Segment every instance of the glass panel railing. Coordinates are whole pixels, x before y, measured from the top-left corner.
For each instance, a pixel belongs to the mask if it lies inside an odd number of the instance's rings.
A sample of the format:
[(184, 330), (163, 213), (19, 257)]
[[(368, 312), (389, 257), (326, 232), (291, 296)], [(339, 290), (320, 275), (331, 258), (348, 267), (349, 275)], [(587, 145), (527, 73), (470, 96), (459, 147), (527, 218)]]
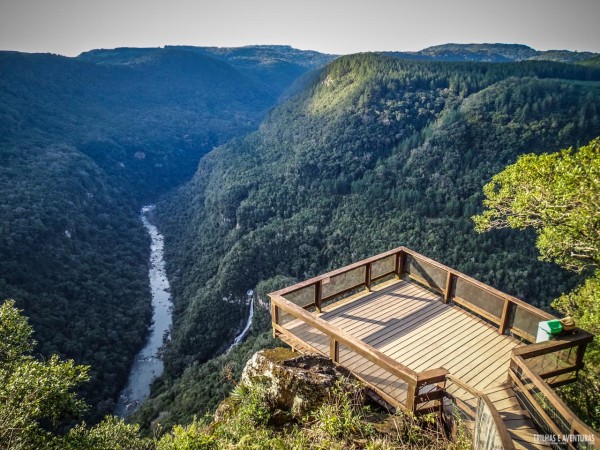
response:
[(473, 443), (475, 449), (500, 449), (504, 448), (498, 427), (493, 418), (491, 409), (482, 398), (479, 398), (478, 402)]
[(284, 298), (289, 301), (299, 306), (303, 307), (309, 305), (314, 304), (315, 298), (315, 285), (313, 284), (292, 292), (284, 294)]
[(504, 299), (462, 278), (457, 278), (454, 284), (453, 295), (473, 306), (474, 306), (473, 312), (477, 313), (480, 311), (494, 319), (500, 320), (504, 304)]
[(537, 427), (543, 434), (550, 435), (556, 434), (557, 429), (563, 434), (569, 434), (571, 430), (571, 424), (569, 420), (563, 416), (548, 398), (544, 394), (540, 389), (524, 372), (519, 366), (513, 371), (523, 386), (516, 389), (515, 392), (520, 402), (527, 410), (530, 414)]
[(280, 310), (279, 315), (279, 325), (281, 326), (300, 344), (311, 350), (315, 350), (328, 357), (329, 341), (329, 336), (298, 318), (293, 315)]
[(577, 347), (572, 347), (567, 349), (527, 358), (526, 360), (528, 367), (538, 375), (543, 376), (543, 375), (558, 371), (563, 371), (571, 369), (576, 370), (576, 365)]
[(533, 340), (536, 336), (539, 322), (545, 320), (542, 316), (525, 308), (520, 305), (515, 306), (514, 314), (511, 320), (508, 324), (509, 328), (515, 328), (517, 333), (520, 331), (526, 334), (525, 338), (530, 338), (527, 340)]
[(338, 275), (323, 279), (322, 282), (322, 298), (326, 298), (337, 294), (364, 283), (366, 274), (366, 266), (361, 266)]
[(375, 279), (394, 272), (395, 269), (396, 255), (390, 255), (390, 256), (378, 260), (371, 263), (371, 279)]
[(281, 309), (279, 309), (278, 312), (278, 325), (282, 326), (287, 329), (288, 328), (289, 328), (288, 324), (295, 321), (299, 323), (300, 321), (296, 317), (292, 315), (287, 313)]
[(407, 255), (405, 269), (407, 273), (419, 280), (421, 280), (431, 288), (440, 291), (444, 291), (446, 285), (447, 271), (434, 266), (410, 255)]
[(360, 355), (349, 347), (339, 344), (339, 363), (365, 382), (369, 384), (382, 394), (397, 403), (406, 404), (406, 400), (408, 388), (408, 383)]

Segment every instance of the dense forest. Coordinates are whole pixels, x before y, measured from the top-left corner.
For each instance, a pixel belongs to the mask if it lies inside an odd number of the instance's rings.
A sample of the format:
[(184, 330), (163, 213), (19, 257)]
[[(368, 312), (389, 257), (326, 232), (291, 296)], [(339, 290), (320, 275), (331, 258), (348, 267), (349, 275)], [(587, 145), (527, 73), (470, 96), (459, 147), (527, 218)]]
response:
[(162, 197), (155, 216), (166, 240), (166, 259), (175, 302), (173, 335), (165, 351), (166, 374), (136, 417), (147, 428), (158, 416), (165, 425), (190, 422), (194, 416), (211, 411), (233, 386), (224, 381), (223, 371), (236, 379), (246, 359), (259, 347), (274, 345), (266, 312), (258, 311), (250, 339), (227, 354), (212, 358), (230, 345), (248, 310), (242, 300), (250, 288), (265, 303), (267, 292), (401, 244), (410, 247), (541, 307), (579, 282), (578, 277), (536, 260), (533, 234), (502, 230), (478, 236), (469, 217), (481, 211), (483, 184), (522, 153), (549, 151), (582, 144), (600, 134), (600, 72), (597, 55), (563, 51), (539, 52), (523, 45), (447, 45), (410, 53), (366, 54), (336, 57), (282, 46), (257, 46), (229, 49), (180, 46), (150, 49), (93, 50), (73, 59), (49, 54), (0, 53), (0, 299), (14, 298), (35, 329), (35, 358), (44, 359), (55, 353), (90, 366), (91, 379), (79, 389), (92, 408), (88, 416), (92, 423), (113, 410), (115, 397), (125, 382), (132, 358), (144, 341), (151, 315), (147, 273), (149, 242), (139, 219), (139, 207)]
[[(192, 48), (98, 50), (73, 58), (47, 54), (0, 53), (0, 299), (13, 298), (30, 318), (38, 345), (36, 351), (47, 357), (55, 353), (91, 366), (91, 382), (82, 385), (82, 392), (93, 408), (90, 418), (95, 419), (113, 411), (114, 401), (127, 376), (133, 356), (144, 342), (151, 314), (147, 267), (149, 241), (139, 219), (139, 207), (192, 177), (202, 155), (231, 138), (254, 130), (285, 88), (302, 73), (332, 57), (275, 46), (244, 48), (245, 62), (235, 66), (220, 58), (211, 57), (211, 51)], [(273, 85), (253, 81), (262, 75)], [(287, 70), (273, 70), (283, 65)]]
[[(242, 318), (242, 307), (234, 302), (259, 283), (293, 282), (403, 244), (540, 307), (549, 308), (549, 301), (577, 284), (577, 278), (556, 267), (537, 260), (533, 234), (502, 230), (483, 235), (476, 234), (470, 217), (481, 211), (483, 185), (521, 153), (549, 151), (582, 144), (600, 134), (600, 70), (578, 65), (541, 61), (495, 64), (489, 63), (417, 61), (371, 54), (342, 57), (297, 82), (287, 100), (270, 113), (257, 132), (233, 140), (204, 157), (192, 182), (167, 196), (158, 206), (160, 225), (166, 240), (166, 254), (175, 302), (173, 337), (166, 351), (167, 376), (140, 414), (146, 425), (159, 415), (171, 414), (191, 421), (191, 411), (205, 411), (204, 404), (212, 404), (211, 394), (199, 387), (207, 370), (202, 364), (231, 339)], [(179, 408), (184, 395), (186, 413)]]

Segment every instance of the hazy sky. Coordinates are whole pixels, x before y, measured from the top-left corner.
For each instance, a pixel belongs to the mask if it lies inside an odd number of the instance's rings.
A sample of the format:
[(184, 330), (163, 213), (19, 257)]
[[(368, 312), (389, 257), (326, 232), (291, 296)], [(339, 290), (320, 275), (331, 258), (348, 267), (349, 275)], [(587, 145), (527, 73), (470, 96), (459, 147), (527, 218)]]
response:
[(92, 48), (112, 48), (121, 46), (152, 47), (174, 44), (206, 46), (237, 46), (255, 44), (287, 44), (298, 48), (340, 54), (380, 50), (418, 50), (431, 45), (452, 42), (493, 42), (524, 43), (540, 50), (555, 49), (585, 50), (600, 52), (600, 0), (295, 0), (101, 0), (0, 0), (0, 49), (75, 55)]

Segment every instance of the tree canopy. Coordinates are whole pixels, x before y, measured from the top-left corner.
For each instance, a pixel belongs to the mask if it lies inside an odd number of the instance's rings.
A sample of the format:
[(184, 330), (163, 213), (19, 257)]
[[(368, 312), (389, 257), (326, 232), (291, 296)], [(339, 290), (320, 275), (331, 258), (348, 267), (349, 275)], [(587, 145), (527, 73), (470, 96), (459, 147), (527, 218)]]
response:
[(14, 306), (13, 300), (0, 305), (0, 448), (30, 448), (47, 441), (48, 437), (46, 429), (58, 427), (62, 419), (77, 415), (84, 411), (85, 405), (73, 392), (74, 388), (87, 379), (88, 367), (75, 365), (73, 361), (62, 361), (56, 356), (52, 356), (46, 361), (39, 361), (29, 354), (33, 348), (34, 342), (31, 338), (32, 330), (27, 321)]
[(537, 245), (543, 260), (553, 261), (568, 269), (579, 271), (600, 266), (600, 137), (576, 150), (570, 148), (556, 153), (537, 155), (531, 154), (521, 156), (517, 162), (493, 177), (492, 181), (484, 187), (484, 205), (487, 209), (480, 215), (474, 217), (477, 231), (508, 227), (520, 229), (531, 227), (535, 229), (538, 235)]
[(73, 360), (63, 361), (56, 354), (45, 360), (37, 358), (30, 354), (36, 343), (31, 338), (33, 330), (12, 299), (0, 304), (0, 448), (8, 450), (46, 449), (55, 450), (140, 450), (153, 448), (154, 441), (139, 437), (139, 425), (130, 425), (115, 417), (107, 417), (99, 424), (90, 428), (84, 422), (65, 432), (68, 428), (87, 408), (86, 403), (76, 395), (75, 389), (82, 383), (89, 379), (87, 366), (77, 365)]

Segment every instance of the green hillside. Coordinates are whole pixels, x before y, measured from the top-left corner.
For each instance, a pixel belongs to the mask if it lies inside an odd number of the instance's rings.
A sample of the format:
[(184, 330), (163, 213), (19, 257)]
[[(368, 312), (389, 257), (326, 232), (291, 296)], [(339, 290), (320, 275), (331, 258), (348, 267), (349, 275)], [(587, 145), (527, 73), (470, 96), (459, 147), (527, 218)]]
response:
[(593, 58), (586, 59), (580, 62), (580, 64), (589, 66), (593, 67), (595, 66), (596, 67), (600, 66), (600, 55), (599, 55), (592, 57)]
[[(149, 242), (139, 219), (139, 207), (191, 178), (202, 155), (231, 138), (254, 130), (286, 85), (294, 80), (288, 75), (277, 87), (263, 88), (243, 72), (224, 61), (181, 49), (119, 49), (94, 52), (73, 59), (49, 54), (0, 53), (0, 298), (12, 298), (24, 309), (36, 331), (37, 351), (46, 356), (57, 353), (91, 366), (92, 380), (81, 389), (94, 408), (90, 415), (96, 418), (113, 410), (113, 401), (126, 379), (134, 353), (143, 345), (151, 315), (147, 273)], [(307, 71), (312, 65), (308, 61), (300, 70)]]
[(176, 46), (172, 48), (183, 49), (226, 62), (243, 73), (253, 81), (258, 84), (264, 89), (277, 95), (287, 88), (296, 78), (310, 69), (324, 65), (337, 56), (325, 54), (314, 51), (298, 50), (289, 46), (273, 45), (258, 45), (233, 48), (207, 47), (196, 47)]
[[(233, 49), (186, 47), (95, 50), (71, 59), (55, 55), (0, 52), (0, 298), (14, 298), (36, 329), (37, 353), (45, 357), (55, 353), (91, 366), (91, 380), (81, 391), (93, 406), (90, 416), (94, 420), (113, 410), (113, 401), (124, 382), (133, 356), (143, 343), (151, 316), (147, 280), (148, 241), (138, 217), (141, 206), (166, 194), (156, 213), (166, 239), (166, 256), (175, 302), (173, 338), (166, 350), (167, 375), (141, 413), (145, 424), (163, 411), (182, 421), (212, 408), (229, 388), (219, 388), (218, 365), (232, 363), (237, 371), (254, 348), (272, 344), (265, 333), (269, 319), (258, 314), (251, 341), (217, 361), (210, 359), (229, 345), (247, 311), (239, 299), (258, 285), (262, 297), (268, 291), (403, 243), (541, 307), (576, 283), (572, 276), (536, 260), (532, 236), (506, 231), (476, 236), (469, 217), (480, 211), (482, 185), (521, 153), (547, 151), (584, 143), (600, 134), (600, 71), (597, 67), (541, 61), (505, 62), (539, 56), (526, 46), (486, 44), (478, 46), (447, 45), (422, 51), (421, 60), (366, 54), (343, 57), (320, 67), (334, 57), (280, 46), (256, 46)], [(442, 62), (434, 59), (485, 59), (504, 63)], [(579, 56), (556, 52), (556, 60), (577, 60)]]
[[(166, 238), (167, 258), (175, 301), (174, 333), (166, 354), (167, 378), (160, 388), (160, 401), (144, 405), (146, 421), (163, 411), (178, 412), (179, 391), (186, 399), (188, 411), (205, 412), (208, 393), (200, 393), (201, 379), (190, 381), (204, 372), (200, 364), (233, 339), (234, 330), (241, 322), (243, 308), (233, 301), (263, 280), (285, 279), (287, 284), (403, 244), (541, 307), (576, 283), (572, 276), (536, 259), (533, 235), (505, 231), (478, 236), (469, 217), (480, 211), (482, 185), (521, 153), (548, 151), (585, 143), (600, 133), (600, 71), (572, 65), (532, 61), (502, 64), (418, 62), (367, 54), (339, 58), (304, 81), (305, 88), (270, 113), (258, 131), (218, 148), (204, 158), (194, 179), (159, 205), (160, 224)], [(185, 387), (175, 378), (185, 371)]]
[[(202, 154), (233, 136), (253, 130), (276, 97), (264, 91), (237, 70), (222, 62), (188, 52), (175, 50), (163, 51), (153, 50), (135, 64), (104, 64), (50, 55), (0, 53), (0, 82), (2, 86), (2, 137), (6, 145), (26, 145), (31, 142), (71, 144), (88, 156), (123, 188), (136, 198), (151, 199), (191, 177)], [(132, 58), (128, 51), (112, 51), (113, 58)], [(143, 54), (144, 50), (134, 49)]]

